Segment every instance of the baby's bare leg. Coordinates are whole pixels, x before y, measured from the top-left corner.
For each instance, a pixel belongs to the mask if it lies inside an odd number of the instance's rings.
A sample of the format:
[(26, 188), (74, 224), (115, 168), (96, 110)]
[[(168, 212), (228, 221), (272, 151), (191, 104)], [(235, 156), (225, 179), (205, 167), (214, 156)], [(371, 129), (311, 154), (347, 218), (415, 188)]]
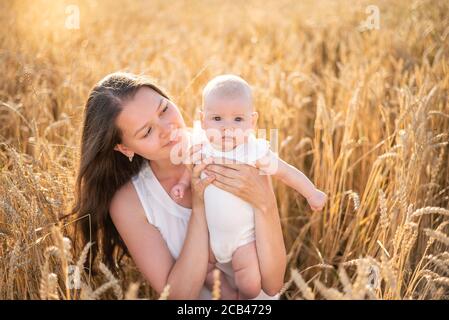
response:
[(213, 283), (213, 277), (212, 273), (213, 271), (216, 267), (215, 265), (217, 261), (216, 260), (212, 250), (210, 246), (209, 247), (209, 257), (208, 264), (207, 275), (206, 279), (207, 283)]
[[(220, 299), (225, 300), (237, 300), (238, 296), (237, 291), (233, 288), (231, 286), (221, 271), (220, 272)], [(216, 267), (216, 260), (212, 250), (209, 245), (209, 257), (207, 273), (206, 280), (206, 285), (211, 291), (213, 290), (214, 278), (213, 272)]]
[(232, 264), (235, 276), (235, 282), (239, 292), (239, 299), (250, 299), (256, 297), (261, 292), (261, 278), (256, 248), (255, 241), (252, 242), (237, 248), (233, 255)]

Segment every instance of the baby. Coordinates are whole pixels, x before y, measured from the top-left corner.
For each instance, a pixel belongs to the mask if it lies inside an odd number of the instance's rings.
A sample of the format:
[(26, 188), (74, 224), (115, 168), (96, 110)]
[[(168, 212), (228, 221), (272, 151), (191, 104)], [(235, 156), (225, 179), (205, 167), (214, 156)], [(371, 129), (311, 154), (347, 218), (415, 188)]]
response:
[[(270, 150), (268, 141), (256, 138), (253, 133), (256, 126), (258, 115), (254, 109), (251, 89), (246, 81), (236, 75), (221, 75), (211, 80), (203, 90), (203, 103), (201, 115), (201, 125), (203, 130), (200, 134), (200, 140), (206, 142), (202, 150), (205, 157), (217, 157), (232, 160), (236, 163), (245, 163), (258, 167), (263, 173), (273, 175), (304, 196), (313, 210), (321, 210), (326, 202), (326, 195), (315, 187), (313, 183), (300, 171), (279, 158), (275, 153)], [(216, 262), (223, 263), (231, 262), (235, 277), (234, 277), (239, 299), (250, 299), (255, 297), (261, 292), (261, 279), (255, 242), (254, 210), (249, 203), (213, 185), (209, 185), (205, 190), (204, 196), (206, 217), (210, 236), (210, 244), (209, 273), (206, 280), (208, 286), (212, 285), (212, 277), (211, 272), (215, 267)], [(175, 201), (179, 201), (184, 195), (186, 189), (190, 187), (190, 173), (187, 169), (179, 182), (172, 188), (170, 195)], [(198, 137), (198, 122), (194, 127), (194, 136)]]

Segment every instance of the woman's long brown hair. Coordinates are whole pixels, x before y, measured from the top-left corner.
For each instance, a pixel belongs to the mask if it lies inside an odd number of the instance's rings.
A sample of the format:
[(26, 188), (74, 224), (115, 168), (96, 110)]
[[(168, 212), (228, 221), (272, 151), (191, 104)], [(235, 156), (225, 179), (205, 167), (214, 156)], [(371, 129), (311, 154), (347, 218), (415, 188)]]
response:
[(117, 72), (107, 76), (94, 86), (89, 95), (84, 110), (84, 118), (82, 128), (80, 159), (75, 188), (75, 203), (72, 212), (80, 220), (76, 223), (75, 238), (81, 237), (82, 247), (88, 242), (92, 242), (90, 261), (94, 261), (98, 255), (110, 267), (114, 269), (118, 267), (117, 262), (128, 252), (122, 240), (110, 217), (109, 208), (112, 199), (117, 190), (139, 172), (145, 160), (140, 155), (135, 155), (132, 162), (123, 154), (114, 150), (115, 146), (121, 142), (121, 133), (116, 124), (116, 119), (126, 102), (133, 98), (139, 88), (148, 87), (168, 99), (168, 96), (147, 77), (127, 73)]

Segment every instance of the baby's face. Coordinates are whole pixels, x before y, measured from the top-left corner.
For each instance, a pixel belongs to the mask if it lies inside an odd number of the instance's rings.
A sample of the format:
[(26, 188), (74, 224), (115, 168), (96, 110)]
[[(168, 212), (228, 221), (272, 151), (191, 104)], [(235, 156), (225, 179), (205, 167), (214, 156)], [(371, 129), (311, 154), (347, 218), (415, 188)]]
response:
[(257, 113), (253, 112), (253, 108), (250, 101), (244, 97), (231, 98), (211, 97), (203, 107), (202, 121), (202, 125), (210, 142), (217, 148), (223, 151), (228, 151), (233, 149), (238, 145), (247, 141), (248, 134), (254, 129)]

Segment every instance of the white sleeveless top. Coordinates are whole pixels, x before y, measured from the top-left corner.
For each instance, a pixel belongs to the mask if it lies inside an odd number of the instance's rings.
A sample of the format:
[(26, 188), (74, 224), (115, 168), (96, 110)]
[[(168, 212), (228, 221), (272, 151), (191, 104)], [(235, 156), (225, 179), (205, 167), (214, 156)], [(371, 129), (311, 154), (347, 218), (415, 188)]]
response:
[[(177, 259), (181, 251), (184, 242), (191, 213), (191, 209), (183, 207), (173, 200), (158, 181), (151, 168), (148, 161), (145, 161), (143, 166), (140, 172), (131, 179), (146, 215), (148, 222), (156, 227), (160, 232), (167, 245), (172, 256)], [(234, 276), (231, 263), (222, 264), (218, 263), (217, 266), (224, 274), (231, 285), (235, 288)], [(208, 300), (212, 298), (211, 291), (204, 285), (197, 299)], [(271, 296), (267, 295), (264, 291), (262, 291), (254, 300), (279, 299), (279, 295)]]

